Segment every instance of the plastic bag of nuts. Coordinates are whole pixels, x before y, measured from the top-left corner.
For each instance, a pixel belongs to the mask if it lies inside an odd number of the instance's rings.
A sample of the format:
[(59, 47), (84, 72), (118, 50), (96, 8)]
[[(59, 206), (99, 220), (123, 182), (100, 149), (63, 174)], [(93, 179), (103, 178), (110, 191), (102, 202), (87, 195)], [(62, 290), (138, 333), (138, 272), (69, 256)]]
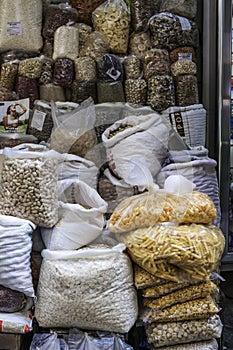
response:
[(143, 58), (144, 55), (146, 51), (150, 50), (152, 47), (151, 39), (150, 37), (150, 33), (148, 32), (143, 32), (139, 33), (133, 33), (130, 35), (129, 42), (129, 50), (131, 55), (134, 55)]
[(169, 54), (167, 50), (163, 49), (151, 49), (147, 51), (146, 51), (143, 58), (143, 68), (144, 78), (147, 80), (152, 77), (158, 75), (169, 75), (170, 73), (170, 69)]
[(37, 144), (39, 141), (35, 136), (26, 134), (18, 133), (1, 133), (0, 136), (0, 149), (2, 149), (6, 147), (14, 147), (21, 144), (28, 143), (33, 143)]
[(149, 19), (151, 18), (154, 13), (154, 1), (152, 0), (132, 0), (131, 3), (131, 18), (133, 29), (136, 32), (140, 32), (146, 29)]
[(3, 151), (3, 163), (1, 171), (1, 182), (0, 195), (1, 199), (0, 206), (0, 213), (3, 215), (10, 215), (29, 220), (37, 225), (47, 227), (52, 227), (58, 220), (57, 178), (57, 174), (58, 154), (53, 151), (37, 152), (16, 150), (12, 148), (5, 148)]
[(70, 2), (71, 6), (77, 10), (78, 14), (78, 21), (88, 25), (92, 25), (92, 14), (96, 8), (106, 1), (107, 0), (70, 0)]
[(19, 61), (18, 69), (18, 73), (19, 75), (34, 79), (39, 79), (42, 71), (43, 63), (43, 59), (40, 57), (35, 57), (33, 58), (29, 58)]
[(24, 76), (17, 75), (16, 83), (15, 88), (17, 94), (20, 99), (29, 98), (30, 104), (30, 109), (32, 109), (34, 105), (34, 102), (39, 99), (39, 92), (37, 79), (31, 78)]
[(193, 47), (186, 46), (184, 47), (179, 47), (169, 52), (170, 64), (171, 64), (179, 60), (185, 59), (186, 60), (190, 60), (194, 62), (196, 61), (196, 56), (195, 51)]
[(170, 12), (180, 16), (186, 17), (191, 19), (195, 17), (197, 12), (197, 0), (182, 0), (178, 2), (175, 0), (162, 0), (160, 8), (160, 12)]
[(96, 60), (105, 54), (107, 54), (110, 50), (109, 44), (107, 39), (105, 35), (97, 31), (94, 31), (87, 36), (85, 43), (79, 53), (79, 57), (88, 56)]
[(127, 54), (129, 36), (130, 26), (130, 10), (124, 1), (125, 0), (108, 0), (103, 4), (96, 8), (92, 15), (92, 18), (94, 29), (105, 35), (107, 39), (112, 53)]
[(38, 101), (35, 101), (34, 107), (31, 113), (30, 114), (28, 124), (28, 131), (27, 129), (28, 134), (33, 135), (38, 138), (39, 142), (44, 141), (48, 142), (53, 126), (53, 122), (50, 105), (44, 101), (40, 100), (36, 100)]
[(109, 82), (122, 81), (123, 79), (123, 66), (121, 61), (120, 58), (115, 55), (110, 54), (106, 54), (97, 60), (97, 66), (96, 64), (97, 70), (97, 77), (99, 81), (105, 82)]
[(142, 60), (138, 57), (135, 55), (129, 55), (131, 56), (126, 56), (123, 61), (124, 68), (126, 79), (138, 79), (143, 77), (143, 67)]
[(146, 333), (148, 338), (148, 342), (157, 348), (158, 347), (173, 345), (192, 342), (199, 341), (208, 340), (214, 338), (220, 338), (223, 327), (219, 315), (215, 315), (211, 317), (206, 319), (199, 319), (195, 320), (171, 322), (167, 323), (153, 323), (145, 325), (146, 329)]
[(63, 87), (69, 87), (71, 86), (74, 79), (75, 74), (74, 67), (74, 61), (68, 58), (57, 58), (54, 63), (53, 74), (53, 82)]
[(169, 51), (174, 49), (180, 46), (187, 46), (198, 47), (199, 38), (199, 34), (196, 23), (187, 19), (188, 18), (178, 16), (172, 13), (168, 12), (163, 12), (156, 14), (150, 18), (149, 25), (151, 36), (152, 45), (157, 48), (161, 48), (166, 49)]
[(179, 75), (196, 75), (197, 73), (197, 67), (195, 63), (193, 61), (189, 60), (186, 60), (182, 59), (184, 60), (179, 60), (175, 62), (171, 65), (171, 75), (175, 77)]
[(147, 102), (150, 107), (159, 112), (170, 107), (175, 105), (175, 93), (174, 84), (172, 76), (168, 75), (156, 75), (149, 79), (148, 80)]
[(192, 105), (199, 104), (199, 97), (198, 84), (197, 77), (193, 75), (179, 75), (181, 76), (177, 76), (174, 80), (175, 84), (175, 95), (176, 105), (179, 106), (187, 106)]
[(14, 90), (15, 80), (18, 73), (18, 64), (15, 62), (4, 62), (6, 63), (2, 63), (0, 73), (0, 85), (1, 89), (3, 87), (10, 90)]
[(47, 84), (52, 83), (53, 67), (53, 62), (52, 58), (46, 57), (44, 57), (43, 60), (43, 62), (41, 74), (39, 78), (39, 84)]
[(71, 22), (78, 22), (78, 15), (77, 10), (73, 8), (67, 3), (61, 3), (57, 5), (49, 5), (46, 11), (44, 18), (44, 22), (42, 32), (42, 34), (44, 38), (49, 40), (54, 39), (54, 34), (55, 32), (59, 27)]
[(136, 105), (142, 105), (140, 106), (146, 105), (147, 99), (147, 84), (145, 79), (136, 79), (138, 80), (132, 79), (129, 79), (125, 80), (125, 92), (126, 102)]
[(17, 99), (17, 95), (15, 91), (12, 91), (4, 87), (0, 87), (0, 101), (12, 101)]
[(74, 60), (75, 70), (75, 79), (81, 81), (96, 81), (96, 74), (97, 76), (96, 69), (96, 63), (94, 59), (90, 57), (86, 56), (83, 57), (79, 57)]
[(154, 322), (167, 322), (188, 320), (205, 319), (215, 315), (219, 312), (219, 309), (214, 301), (212, 297), (208, 296), (208, 297), (197, 299), (174, 305), (160, 311), (151, 309), (144, 309), (140, 317), (145, 322), (151, 323)]
[(83, 47), (86, 41), (88, 36), (93, 30), (94, 29), (90, 26), (84, 23), (75, 23), (74, 25), (77, 29), (78, 27), (79, 37), (79, 49), (80, 51)]

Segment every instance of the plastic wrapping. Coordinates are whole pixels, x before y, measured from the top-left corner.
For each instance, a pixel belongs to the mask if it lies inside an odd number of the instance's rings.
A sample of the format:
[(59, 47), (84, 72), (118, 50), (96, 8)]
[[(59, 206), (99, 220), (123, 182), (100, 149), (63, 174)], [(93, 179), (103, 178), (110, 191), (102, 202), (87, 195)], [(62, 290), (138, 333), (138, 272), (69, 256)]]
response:
[(168, 134), (169, 132), (167, 127), (160, 115), (154, 112), (148, 115), (140, 115), (135, 118), (135, 115), (131, 115), (116, 122), (104, 131), (102, 135), (103, 143), (106, 149), (109, 165), (115, 175), (122, 179), (132, 186), (141, 186), (144, 188), (147, 186), (149, 181), (153, 182), (152, 177), (156, 175), (161, 169), (161, 165), (165, 159), (167, 151)]
[(36, 100), (38, 101), (35, 101), (34, 107), (31, 113), (30, 114), (28, 124), (28, 128), (27, 130), (28, 134), (33, 135), (40, 141), (48, 141), (50, 137), (53, 126), (53, 122), (52, 118), (51, 109), (50, 105), (46, 103), (47, 102), (40, 100)]
[(0, 149), (2, 149), (6, 147), (14, 147), (21, 144), (26, 143), (38, 143), (39, 141), (35, 136), (26, 134), (18, 133), (4, 133), (6, 134), (1, 133), (0, 136)]
[(149, 32), (142, 32), (140, 33), (133, 33), (130, 35), (129, 42), (129, 50), (131, 55), (133, 55), (143, 58), (144, 55), (146, 51), (150, 50), (152, 47), (151, 39), (150, 34)]
[(187, 301), (205, 297), (209, 296), (217, 292), (217, 287), (214, 283), (210, 281), (206, 281), (198, 284), (190, 285), (168, 294), (157, 298), (143, 298), (143, 305), (154, 310), (162, 310), (173, 305), (182, 303)]
[(96, 81), (97, 72), (96, 71), (96, 63), (94, 59), (90, 57), (86, 56), (87, 57), (79, 57), (74, 60), (75, 70), (75, 79), (79, 81)]
[(93, 241), (101, 235), (105, 222), (104, 215), (107, 210), (107, 204), (99, 195), (96, 191), (84, 182), (76, 179), (65, 179), (58, 182), (59, 202), (59, 213), (58, 211), (59, 220), (52, 229), (41, 228), (41, 232), (46, 248), (53, 250), (69, 250), (81, 248)]
[(18, 75), (16, 81), (15, 90), (17, 94), (20, 99), (24, 99), (29, 98), (29, 102), (30, 109), (32, 109), (36, 100), (39, 99), (39, 92), (37, 79), (27, 77)]
[(209, 196), (198, 191), (192, 191), (191, 193), (179, 194), (172, 194), (161, 190), (155, 192), (151, 191), (135, 196), (129, 198), (121, 202), (114, 212), (109, 223), (109, 229), (113, 232), (117, 233), (124, 232), (137, 228), (147, 226), (154, 225), (161, 222), (173, 222), (181, 224), (186, 224), (197, 223), (208, 224), (212, 223), (216, 216), (216, 208)]
[(181, 75), (196, 75), (197, 73), (197, 68), (196, 64), (193, 61), (189, 60), (183, 59), (175, 62), (171, 65), (171, 75), (175, 77)]
[(105, 35), (108, 41), (112, 53), (116, 53), (127, 54), (129, 36), (130, 26), (130, 10), (127, 6), (124, 0), (108, 0), (103, 4), (96, 8), (92, 15), (92, 18), (94, 29)]
[(15, 80), (18, 73), (18, 64), (13, 62), (6, 62), (1, 65), (0, 76), (0, 86), (1, 88), (5, 88), (9, 90), (14, 90)]
[(153, 49), (146, 51), (143, 58), (143, 68), (144, 78), (148, 80), (150, 78), (157, 75), (169, 75), (170, 73), (170, 69), (169, 54), (167, 50), (163, 49)]
[(29, 220), (38, 225), (47, 227), (51, 227), (57, 222), (58, 218), (57, 182), (57, 161), (58, 155), (52, 151), (38, 152), (17, 150), (12, 148), (5, 148), (3, 151), (3, 159), (1, 171), (1, 185), (0, 194), (1, 198), (0, 211), (1, 215), (10, 215)]
[(53, 52), (53, 40), (51, 39), (47, 40), (49, 39), (44, 39), (43, 42), (43, 46), (41, 51), (46, 57), (51, 58), (52, 58)]
[(135, 55), (130, 55), (125, 58), (123, 62), (126, 79), (137, 79), (142, 78), (143, 72), (143, 67), (142, 60), (138, 57)]
[(171, 76), (167, 75), (156, 75), (149, 79), (148, 80), (148, 85), (147, 102), (150, 107), (159, 112), (170, 107), (175, 105), (175, 92), (173, 80)]
[(21, 76), (27, 77), (29, 78), (36, 79), (40, 78), (41, 72), (42, 74), (43, 59), (40, 57), (37, 57), (33, 58), (29, 58), (19, 61), (18, 68), (18, 74)]
[(75, 327), (123, 333), (127, 333), (136, 321), (138, 309), (136, 292), (133, 285), (132, 265), (130, 259), (123, 253), (124, 245), (117, 245), (111, 248), (102, 245), (91, 248), (84, 248), (74, 251), (60, 251), (54, 252), (46, 250), (42, 252), (44, 258), (42, 263), (40, 277), (37, 294), (38, 299), (35, 308), (35, 316), (41, 327), (64, 327), (68, 328)]
[(52, 83), (53, 66), (53, 62), (52, 58), (47, 57), (43, 57), (43, 62), (40, 76), (38, 81), (40, 85), (41, 84), (47, 84)]
[(132, 0), (131, 3), (131, 18), (133, 29), (135, 32), (139, 32), (143, 31), (147, 28), (149, 19), (151, 18), (154, 13), (154, 1), (152, 0)]
[(39, 89), (40, 99), (43, 100), (50, 102), (51, 101), (58, 101), (65, 102), (66, 100), (66, 96), (64, 88), (62, 86), (51, 83), (47, 84), (44, 84), (39, 86)]
[(187, 19), (188, 18), (178, 16), (172, 13), (168, 12), (163, 12), (156, 14), (150, 18), (149, 25), (150, 30), (151, 34), (151, 38), (153, 46), (157, 48), (161, 48), (169, 50), (169, 51), (181, 46), (187, 46), (198, 47), (199, 39), (199, 35), (196, 23)]
[(158, 347), (180, 344), (198, 341), (208, 340), (214, 338), (220, 338), (222, 330), (222, 324), (218, 314), (209, 318), (205, 319), (185, 321), (169, 322), (169, 328), (167, 323), (152, 323), (146, 325), (146, 333), (148, 338), (148, 342), (157, 348)]
[(4, 87), (0, 87), (0, 101), (12, 101), (16, 99), (17, 97), (16, 93), (15, 92), (8, 89)]
[(175, 94), (176, 106), (187, 106), (197, 104), (199, 104), (199, 97), (198, 84), (197, 77), (193, 75), (180, 75), (182, 76), (177, 76), (175, 79)]
[[(146, 290), (146, 288), (150, 289), (151, 287), (153, 290), (153, 286), (155, 286), (162, 287), (162, 286), (167, 284), (168, 283), (167, 280), (162, 279), (152, 275), (150, 273), (139, 266), (135, 264), (133, 265), (134, 273), (134, 283), (136, 288), (138, 289), (142, 289)], [(142, 295), (145, 296), (145, 295), (146, 294)], [(169, 282), (172, 283), (174, 282)]]
[(23, 309), (26, 303), (26, 299), (24, 293), (16, 291), (13, 290), (0, 285), (0, 312), (15, 312), (19, 311)]
[(79, 36), (79, 49), (81, 50), (83, 47), (86, 41), (88, 36), (93, 30), (92, 26), (88, 25), (84, 23), (75, 23), (75, 27), (78, 28)]
[(81, 57), (85, 56), (89, 56), (95, 60), (96, 60), (109, 52), (110, 50), (109, 44), (107, 39), (105, 35), (100, 32), (96, 31), (94, 31), (87, 36), (85, 43), (80, 51), (79, 56)]
[(195, 49), (192, 47), (184, 46), (186, 47), (179, 47), (169, 52), (170, 64), (171, 64), (179, 60), (186, 59), (186, 60), (190, 60), (194, 62), (196, 61), (196, 56)]
[(204, 281), (216, 267), (222, 256), (225, 244), (225, 240), (221, 230), (214, 226), (206, 226), (199, 224), (193, 224), (189, 225), (182, 225), (178, 226), (168, 225), (159, 225), (149, 228), (143, 228), (119, 235), (118, 240), (126, 244), (130, 255), (133, 261), (152, 274), (157, 276), (159, 272), (159, 264), (163, 262), (171, 264), (181, 269), (191, 276), (193, 280)]
[(145, 79), (126, 79), (125, 82), (125, 94), (126, 102), (131, 103), (135, 105), (142, 105), (140, 106), (146, 105), (147, 99), (147, 84)]
[(92, 14), (96, 8), (106, 1), (104, 0), (84, 0), (86, 1), (80, 0), (70, 0), (70, 2), (71, 6), (77, 10), (78, 14), (78, 21), (88, 25), (92, 25)]
[[(46, 333), (38, 333), (40, 334), (34, 333), (30, 347), (30, 350), (47, 350), (45, 349), (52, 350), (61, 350), (60, 343), (60, 341), (57, 333), (48, 334)], [(67, 347), (64, 349), (68, 349), (68, 344)]]
[(77, 10), (71, 7), (70, 5), (60, 3), (62, 4), (54, 5), (49, 5), (46, 11), (44, 18), (44, 22), (42, 32), (42, 34), (44, 38), (49, 40), (54, 39), (54, 34), (55, 32), (58, 28), (71, 22), (78, 22), (78, 15)]
[(124, 91), (123, 84), (121, 81), (111, 82), (105, 82), (97, 81), (97, 95), (98, 103), (102, 103), (111, 102), (109, 103), (118, 102), (125, 102), (125, 96)]
[(42, 2), (35, 0), (15, 0), (11, 1), (7, 0), (2, 0), (0, 3), (0, 21), (2, 30), (0, 34), (0, 52), (11, 50), (17, 50), (38, 52), (41, 48), (43, 44), (41, 33), (42, 25)]
[[(212, 340), (197, 342), (180, 345), (171, 346), (160, 348), (156, 347), (157, 350), (197, 350), (218, 350), (219, 348), (216, 339), (212, 339)], [(150, 347), (150, 350), (153, 350), (154, 348), (155, 347)]]
[(178, 2), (175, 0), (163, 0), (161, 1), (160, 12), (168, 11), (166, 12), (171, 12), (177, 15), (186, 17), (191, 19), (195, 17), (197, 12), (197, 0), (182, 0)]
[(96, 81), (86, 81), (74, 80), (71, 86), (71, 101), (76, 103), (80, 103), (91, 97), (94, 101), (96, 104), (97, 102), (97, 86)]
[(124, 77), (123, 74), (123, 66), (121, 60), (115, 55), (110, 54), (106, 54), (97, 60), (97, 77), (99, 81), (105, 82), (109, 82), (122, 81)]
[(53, 81), (54, 83), (66, 88), (71, 86), (75, 75), (74, 64), (73, 60), (63, 57), (65, 58), (57, 58), (54, 63), (53, 74)]
[(52, 58), (55, 60), (59, 58), (67, 58), (73, 60), (77, 58), (79, 54), (79, 33), (78, 29), (74, 26), (68, 25), (63, 25), (56, 29), (54, 36), (53, 53)]

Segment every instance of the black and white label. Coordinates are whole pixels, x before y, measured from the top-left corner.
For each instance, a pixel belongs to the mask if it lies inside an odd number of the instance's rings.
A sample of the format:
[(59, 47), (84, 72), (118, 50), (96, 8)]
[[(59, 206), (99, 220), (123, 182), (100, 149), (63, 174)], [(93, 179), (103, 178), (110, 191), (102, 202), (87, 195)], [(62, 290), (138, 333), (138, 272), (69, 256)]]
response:
[(22, 35), (22, 26), (21, 22), (7, 22), (6, 35), (12, 36), (13, 35), (18, 36)]
[(44, 121), (45, 121), (46, 113), (43, 112), (38, 110), (35, 110), (33, 114), (31, 123), (31, 127), (36, 129), (40, 131), (44, 130), (43, 129)]

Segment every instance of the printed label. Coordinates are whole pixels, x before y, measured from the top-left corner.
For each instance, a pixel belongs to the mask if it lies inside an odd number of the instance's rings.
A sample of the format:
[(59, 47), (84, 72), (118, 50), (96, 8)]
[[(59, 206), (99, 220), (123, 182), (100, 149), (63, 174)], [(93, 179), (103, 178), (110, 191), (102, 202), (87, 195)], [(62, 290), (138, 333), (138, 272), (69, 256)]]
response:
[(29, 116), (29, 98), (19, 100), (11, 101), (4, 101), (0, 103), (0, 133), (23, 133), (25, 134), (27, 129)]
[(178, 53), (178, 60), (188, 60), (192, 61), (192, 53), (190, 53), (186, 52), (188, 53), (181, 52), (183, 53)]
[(120, 71), (113, 69), (115, 68), (110, 68), (106, 73), (109, 77), (116, 81), (116, 80), (120, 77), (121, 73)]
[(21, 22), (7, 22), (6, 34), (9, 35), (15, 35), (17, 36), (22, 35), (22, 26)]
[(31, 127), (36, 129), (40, 131), (44, 130), (43, 129), (44, 121), (45, 121), (46, 113), (43, 112), (38, 110), (35, 110), (33, 114), (31, 123)]
[(184, 127), (183, 123), (182, 114), (179, 112), (174, 112), (176, 113), (171, 113), (169, 116), (172, 126), (173, 124), (173, 119), (174, 119), (176, 127), (177, 132), (178, 132), (181, 137), (185, 137)]

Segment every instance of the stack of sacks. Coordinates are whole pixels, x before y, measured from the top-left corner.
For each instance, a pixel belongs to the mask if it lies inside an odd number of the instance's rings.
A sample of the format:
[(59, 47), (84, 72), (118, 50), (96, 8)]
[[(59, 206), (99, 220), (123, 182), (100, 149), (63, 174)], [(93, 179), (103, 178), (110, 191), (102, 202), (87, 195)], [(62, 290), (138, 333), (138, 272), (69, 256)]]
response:
[(194, 190), (190, 192), (173, 194), (162, 190), (153, 191), (149, 190), (148, 192), (126, 199), (115, 209), (109, 221), (109, 229), (116, 234), (117, 239), (125, 244), (132, 259), (148, 276), (152, 275), (152, 285), (144, 285), (142, 293), (142, 307), (139, 318), (144, 321), (148, 342), (156, 347), (171, 346), (179, 344), (196, 342), (219, 338), (221, 334), (222, 326), (218, 313), (219, 309), (214, 297), (217, 292), (217, 287), (211, 280), (211, 273), (216, 270), (225, 246), (225, 240), (221, 230), (212, 224), (216, 216), (216, 209), (211, 199), (205, 194)]

